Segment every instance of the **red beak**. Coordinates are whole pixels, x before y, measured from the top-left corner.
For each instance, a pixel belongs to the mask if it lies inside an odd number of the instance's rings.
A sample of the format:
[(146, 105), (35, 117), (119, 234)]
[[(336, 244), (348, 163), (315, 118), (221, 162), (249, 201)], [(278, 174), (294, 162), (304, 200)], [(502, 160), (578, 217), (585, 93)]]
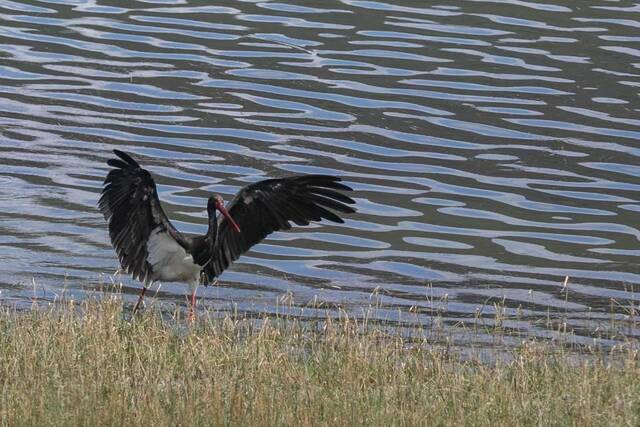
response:
[(226, 208), (224, 207), (222, 203), (216, 203), (217, 208), (221, 213), (229, 222), (236, 231), (236, 232), (240, 233), (241, 232), (240, 228), (230, 215)]

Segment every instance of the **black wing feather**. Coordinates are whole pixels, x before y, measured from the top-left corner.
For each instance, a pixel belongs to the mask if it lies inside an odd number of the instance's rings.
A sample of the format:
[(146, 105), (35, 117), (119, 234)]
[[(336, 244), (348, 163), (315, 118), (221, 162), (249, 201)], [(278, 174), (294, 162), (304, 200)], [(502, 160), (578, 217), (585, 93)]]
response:
[(241, 232), (236, 232), (224, 217), (220, 215), (217, 243), (211, 261), (204, 268), (209, 283), (219, 275), (234, 261), (241, 255), (274, 231), (291, 229), (291, 222), (300, 225), (307, 225), (312, 221), (328, 220), (339, 223), (344, 221), (331, 210), (352, 214), (356, 210), (347, 204), (354, 204), (355, 200), (335, 190), (352, 191), (350, 187), (340, 183), (340, 178), (326, 175), (305, 175), (279, 179), (271, 179), (258, 182), (244, 187), (228, 205), (227, 209), (234, 220), (240, 227)]
[(119, 150), (113, 150), (118, 159), (110, 159), (107, 163), (114, 168), (107, 175), (98, 205), (109, 225), (109, 236), (124, 270), (138, 280), (146, 284), (154, 280), (151, 266), (147, 261), (147, 242), (151, 233), (155, 228), (160, 227), (165, 230), (180, 243), (183, 238), (169, 221), (160, 204), (155, 183), (150, 173), (139, 165), (131, 156)]

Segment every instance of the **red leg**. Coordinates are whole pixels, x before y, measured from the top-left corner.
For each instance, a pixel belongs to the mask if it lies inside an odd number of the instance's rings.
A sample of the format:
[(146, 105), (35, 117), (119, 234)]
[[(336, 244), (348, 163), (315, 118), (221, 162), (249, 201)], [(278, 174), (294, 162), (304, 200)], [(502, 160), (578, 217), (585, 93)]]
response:
[(134, 305), (133, 314), (134, 314), (137, 312), (143, 301), (144, 296), (148, 288), (143, 286), (138, 300), (135, 306)]
[(196, 292), (197, 288), (194, 288), (192, 292), (191, 298), (191, 302), (189, 315), (189, 319), (192, 320), (193, 320), (195, 311), (196, 303)]

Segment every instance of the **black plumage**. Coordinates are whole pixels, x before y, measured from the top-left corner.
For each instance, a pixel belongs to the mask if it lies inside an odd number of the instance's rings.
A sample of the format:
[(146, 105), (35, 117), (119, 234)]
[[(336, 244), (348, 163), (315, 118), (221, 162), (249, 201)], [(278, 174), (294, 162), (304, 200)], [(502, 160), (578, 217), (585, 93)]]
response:
[(292, 222), (298, 225), (307, 225), (312, 221), (319, 221), (323, 219), (338, 223), (344, 222), (333, 210), (343, 213), (354, 213), (355, 209), (347, 205), (355, 203), (352, 199), (338, 191), (351, 191), (350, 187), (340, 183), (340, 178), (326, 175), (304, 175), (278, 179), (268, 179), (244, 187), (227, 206), (229, 213), (240, 227), (242, 233), (235, 233), (227, 220), (223, 218), (219, 221), (218, 240), (211, 262), (204, 269), (208, 282), (218, 276), (234, 261), (242, 254), (274, 231), (289, 230)]
[[(194, 294), (198, 279), (203, 276), (208, 284), (241, 255), (274, 231), (291, 229), (291, 224), (304, 225), (324, 219), (339, 223), (344, 222), (336, 212), (353, 214), (355, 201), (341, 192), (353, 190), (340, 182), (341, 178), (325, 175), (304, 175), (260, 181), (243, 187), (225, 209), (223, 201), (219, 195), (210, 196), (207, 208), (209, 219), (209, 227), (206, 234), (201, 236), (189, 236), (182, 233), (173, 226), (161, 207), (154, 180), (149, 172), (141, 167), (130, 155), (118, 150), (113, 150), (117, 157), (106, 162), (114, 168), (107, 175), (98, 205), (109, 225), (109, 234), (123, 269), (146, 286), (157, 280), (179, 280), (188, 282), (192, 285)], [(216, 219), (216, 209), (223, 214)]]
[(184, 237), (169, 221), (160, 204), (155, 183), (149, 172), (141, 167), (135, 160), (126, 153), (119, 150), (113, 150), (120, 159), (109, 159), (107, 165), (114, 167), (108, 174), (103, 184), (103, 188), (98, 206), (108, 223), (110, 238), (118, 256), (122, 268), (136, 279), (147, 285), (156, 279), (153, 274), (152, 267), (147, 261), (148, 256), (147, 243), (152, 231), (159, 227), (167, 233), (182, 246), (189, 244)]

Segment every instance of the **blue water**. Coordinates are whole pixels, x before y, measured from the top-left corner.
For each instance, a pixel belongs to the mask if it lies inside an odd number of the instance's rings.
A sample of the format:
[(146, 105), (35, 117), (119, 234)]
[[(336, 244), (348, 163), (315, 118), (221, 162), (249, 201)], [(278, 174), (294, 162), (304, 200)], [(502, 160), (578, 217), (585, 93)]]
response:
[[(165, 209), (181, 231), (200, 233), (206, 229), (205, 197), (215, 191), (230, 199), (240, 187), (260, 179), (299, 173), (339, 174), (355, 189), (358, 211), (342, 225), (322, 224), (274, 235), (241, 258), (213, 287), (201, 290), (202, 304), (210, 308), (273, 312), (286, 300), (292, 310), (315, 305), (332, 314), (342, 310), (357, 315), (373, 304), (379, 318), (432, 324), (436, 315), (452, 327), (494, 321), (494, 302), (505, 303), (511, 328), (544, 337), (554, 332), (556, 323), (539, 319), (562, 319), (582, 338), (597, 336), (612, 313), (623, 321), (636, 305), (633, 289), (639, 285), (640, 151), (640, 65), (638, 5), (628, 1), (535, 2), (519, 1), (443, 1), (426, 8), (420, 1), (388, 2), (347, 0), (322, 2), (202, 1), (79, 1), (0, 1), (0, 304), (28, 304), (32, 299), (53, 300), (65, 292), (81, 297), (100, 284), (119, 280), (131, 301), (140, 285), (127, 277), (111, 277), (119, 267), (96, 204), (110, 151), (115, 147), (132, 153), (154, 174)], [(155, 299), (166, 304), (184, 304), (185, 287), (163, 283)]]

